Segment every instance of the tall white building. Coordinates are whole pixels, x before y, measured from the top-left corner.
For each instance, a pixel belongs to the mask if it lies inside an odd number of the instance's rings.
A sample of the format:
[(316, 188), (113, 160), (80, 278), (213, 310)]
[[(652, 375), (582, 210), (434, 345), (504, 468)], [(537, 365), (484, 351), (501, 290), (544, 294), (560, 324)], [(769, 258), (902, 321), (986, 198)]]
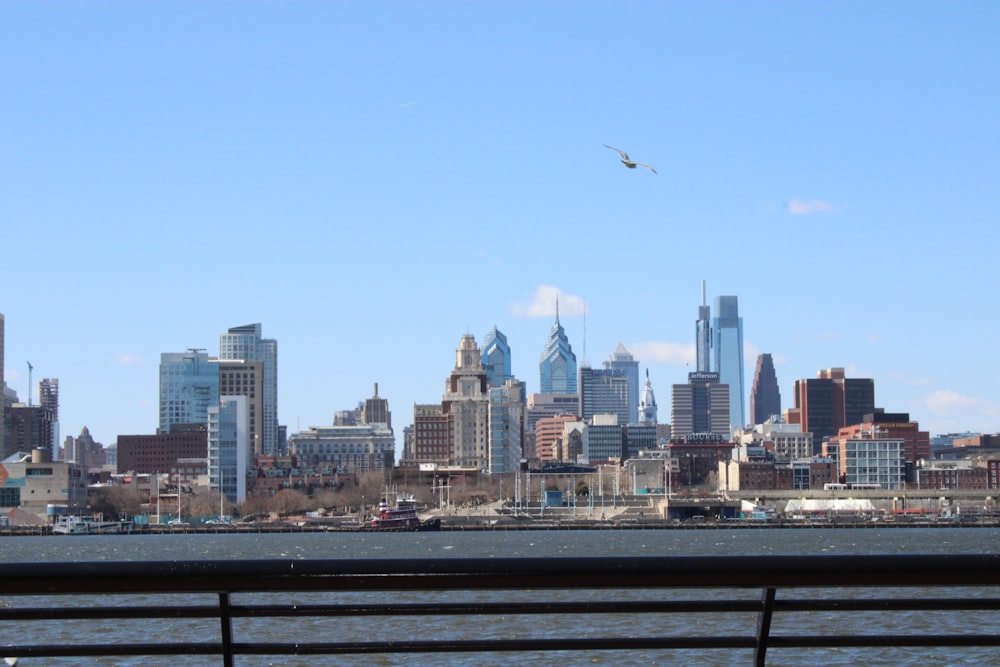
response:
[(225, 334), (220, 335), (220, 360), (235, 360), (260, 361), (264, 363), (263, 382), (263, 429), (260, 451), (266, 455), (280, 454), (279, 427), (277, 399), (278, 384), (277, 373), (277, 341), (273, 339), (262, 339), (261, 334), (261, 323), (233, 327)]
[(442, 408), (452, 427), (452, 437), (450, 457), (452, 464), (461, 467), (485, 469), (489, 467), (488, 436), (489, 407), (488, 382), (486, 372), (481, 363), (481, 353), (472, 334), (463, 335), (460, 345), (456, 351), (456, 365), (446, 381), (445, 393), (442, 398)]
[(240, 503), (246, 500), (246, 481), (250, 458), (247, 399), (243, 396), (222, 396), (218, 405), (208, 409), (208, 473), (211, 486), (222, 493), (231, 503)]

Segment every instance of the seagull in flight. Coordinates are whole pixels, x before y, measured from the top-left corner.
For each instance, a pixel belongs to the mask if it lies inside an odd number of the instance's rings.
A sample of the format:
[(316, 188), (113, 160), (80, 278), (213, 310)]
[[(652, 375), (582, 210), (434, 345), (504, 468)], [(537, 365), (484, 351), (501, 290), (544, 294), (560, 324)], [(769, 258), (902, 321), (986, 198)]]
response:
[(638, 166), (642, 166), (647, 168), (655, 174), (657, 174), (656, 170), (650, 165), (642, 162), (638, 162), (631, 159), (626, 152), (620, 149), (604, 144), (604, 146), (619, 153), (621, 157), (621, 161), (628, 169), (634, 169)]

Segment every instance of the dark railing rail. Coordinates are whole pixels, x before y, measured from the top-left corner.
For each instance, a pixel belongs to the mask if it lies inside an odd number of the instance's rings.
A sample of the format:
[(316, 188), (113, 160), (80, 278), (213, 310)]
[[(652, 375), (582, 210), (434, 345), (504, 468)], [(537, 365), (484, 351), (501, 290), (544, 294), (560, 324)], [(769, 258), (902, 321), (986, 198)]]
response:
[[(860, 556), (631, 557), (385, 559), (39, 563), (0, 563), (0, 624), (35, 621), (103, 621), (119, 619), (211, 619), (218, 630), (215, 641), (191, 641), (162, 635), (144, 642), (45, 641), (45, 623), (30, 623), (31, 631), (5, 633), (0, 653), (21, 658), (192, 655), (218, 656), (227, 667), (240, 655), (305, 655), (686, 649), (748, 649), (755, 665), (763, 665), (769, 648), (873, 647), (1000, 647), (998, 632), (915, 632), (911, 634), (842, 633), (817, 634), (773, 633), (779, 618), (802, 612), (965, 611), (1000, 611), (1000, 597), (967, 594), (969, 588), (1000, 587), (1000, 555)], [(429, 616), (540, 616), (571, 619), (581, 614), (631, 614), (649, 621), (635, 624), (643, 636), (582, 636), (569, 621), (560, 636), (423, 639), (420, 619)], [(370, 641), (262, 641), (240, 635), (237, 619), (296, 619), (310, 617), (395, 619), (413, 626)], [(654, 614), (750, 614), (757, 622), (743, 634), (702, 636), (688, 631), (661, 636)], [(256, 601), (242, 594), (308, 592), (382, 594), (376, 602), (354, 595), (348, 603), (324, 595), (319, 603)], [(669, 590), (684, 590), (701, 598), (680, 600), (666, 595), (652, 599), (630, 599), (615, 592)], [(514, 600), (481, 596), (471, 600), (443, 593), (455, 591), (502, 591), (531, 591), (530, 595)], [(543, 591), (599, 591), (601, 599), (546, 601)], [(384, 593), (405, 591), (440, 595), (425, 602), (401, 602)], [(924, 596), (925, 587), (956, 591), (951, 597)], [(863, 596), (830, 597), (845, 588), (863, 590)], [(129, 596), (140, 594), (156, 604), (128, 604)], [(736, 589), (757, 589), (756, 597), (736, 596)], [(824, 594), (803, 597), (798, 589), (820, 589)]]

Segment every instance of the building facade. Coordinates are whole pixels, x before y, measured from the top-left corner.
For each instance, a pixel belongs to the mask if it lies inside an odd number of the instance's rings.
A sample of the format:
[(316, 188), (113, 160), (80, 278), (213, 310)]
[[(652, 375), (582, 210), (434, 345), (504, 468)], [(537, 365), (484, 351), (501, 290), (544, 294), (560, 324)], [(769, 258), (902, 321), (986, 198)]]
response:
[(728, 440), (730, 418), (729, 387), (720, 383), (718, 373), (696, 371), (688, 374), (688, 384), (672, 385), (671, 408), (671, 430), (675, 439), (683, 439), (692, 434), (712, 433)]
[(842, 427), (862, 423), (865, 415), (875, 412), (874, 395), (874, 380), (867, 378), (846, 378), (843, 368), (836, 367), (818, 371), (816, 379), (801, 379), (794, 382), (794, 403), (795, 411), (793, 415), (786, 414), (786, 422), (799, 422), (803, 431), (813, 432), (815, 454), (819, 452), (823, 439), (836, 436)]
[(486, 371), (489, 387), (503, 387), (507, 381), (514, 379), (511, 369), (511, 351), (505, 335), (494, 326), (485, 336), (481, 354), (483, 367)]
[(489, 470), (491, 474), (516, 473), (520, 468), (520, 463), (523, 456), (522, 439), (526, 401), (524, 383), (511, 379), (502, 386), (489, 388), (489, 411), (488, 415), (489, 425)]
[(710, 308), (707, 304), (706, 297), (706, 288), (705, 281), (702, 281), (702, 303), (699, 307), (696, 323), (696, 371), (701, 372), (712, 372), (712, 335), (710, 313)]
[(738, 311), (738, 298), (734, 296), (718, 296), (715, 305), (716, 315), (713, 319), (713, 338), (714, 370), (719, 373), (719, 382), (728, 386), (729, 392), (730, 428), (743, 428), (746, 424), (744, 409), (745, 400), (743, 350), (743, 322)]
[(638, 423), (641, 425), (656, 425), (658, 420), (657, 406), (648, 371), (647, 369), (645, 382), (640, 399), (639, 408), (639, 418)]
[(261, 323), (230, 328), (225, 334), (220, 335), (220, 360), (235, 361), (235, 360), (258, 361), (263, 362), (263, 375), (262, 398), (263, 404), (262, 429), (258, 443), (254, 443), (255, 450), (266, 455), (281, 454), (278, 412), (278, 367), (277, 363), (278, 351), (277, 341), (273, 339), (263, 339), (261, 335)]
[(130, 472), (147, 474), (166, 473), (176, 468), (178, 459), (187, 458), (207, 458), (207, 423), (201, 424), (176, 425), (169, 433), (158, 433), (154, 435), (118, 435), (117, 440), (117, 456), (116, 471), (121, 474)]
[(489, 464), (488, 440), (489, 426), (489, 399), (486, 373), (482, 366), (480, 351), (473, 336), (468, 334), (463, 337), (456, 351), (456, 365), (446, 381), (446, 386), (442, 401), (443, 412), (448, 416), (451, 423), (450, 431), (452, 438), (450, 455), (451, 465), (467, 468), (487, 469)]
[(594, 369), (586, 365), (580, 368), (580, 381), (579, 385), (581, 418), (585, 421), (589, 421), (596, 415), (615, 414), (619, 424), (623, 425), (636, 422), (630, 420), (631, 409), (629, 395), (631, 380), (624, 368), (610, 368)]
[(59, 416), (59, 380), (56, 378), (43, 378), (39, 384), (39, 405), (51, 413), (51, 441), (49, 445), (50, 450), (53, 454), (54, 458), (58, 450), (61, 438)]
[(265, 409), (265, 396), (263, 389), (265, 382), (265, 364), (261, 361), (237, 360), (218, 360), (219, 396), (244, 396), (247, 400), (248, 426), (248, 436), (252, 453), (256, 456), (269, 455), (264, 451)]
[(564, 329), (559, 320), (557, 304), (556, 317), (540, 360), (540, 394), (577, 394), (577, 361), (570, 345)]
[(762, 424), (772, 417), (781, 415), (781, 403), (780, 392), (771, 353), (758, 354), (750, 397), (750, 425)]
[(628, 393), (628, 410), (626, 424), (637, 424), (639, 420), (639, 404), (640, 400), (639, 385), (639, 363), (620, 341), (608, 360), (603, 362), (603, 370), (621, 371), (627, 379)]
[(208, 408), (219, 405), (219, 364), (204, 352), (196, 349), (191, 349), (183, 353), (161, 353), (159, 371), (159, 430), (164, 433), (169, 431), (174, 424), (208, 424)]
[(248, 421), (248, 402), (245, 396), (222, 396), (218, 406), (209, 408), (207, 434), (208, 474), (211, 486), (217, 490), (232, 503), (241, 503), (247, 499), (247, 473), (252, 453), (249, 446)]

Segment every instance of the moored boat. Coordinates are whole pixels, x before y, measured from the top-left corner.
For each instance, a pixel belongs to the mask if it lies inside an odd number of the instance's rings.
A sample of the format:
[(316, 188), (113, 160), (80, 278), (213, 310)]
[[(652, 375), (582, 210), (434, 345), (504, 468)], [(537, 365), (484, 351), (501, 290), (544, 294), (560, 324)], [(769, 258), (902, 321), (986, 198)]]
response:
[(105, 521), (100, 513), (92, 516), (61, 515), (53, 526), (52, 531), (55, 534), (100, 534), (119, 533), (123, 532), (123, 521)]
[(441, 520), (436, 518), (421, 521), (417, 511), (417, 504), (415, 499), (411, 494), (398, 493), (395, 500), (395, 504), (390, 504), (386, 496), (380, 501), (375, 515), (370, 522), (370, 529), (381, 531), (431, 531), (440, 530)]

